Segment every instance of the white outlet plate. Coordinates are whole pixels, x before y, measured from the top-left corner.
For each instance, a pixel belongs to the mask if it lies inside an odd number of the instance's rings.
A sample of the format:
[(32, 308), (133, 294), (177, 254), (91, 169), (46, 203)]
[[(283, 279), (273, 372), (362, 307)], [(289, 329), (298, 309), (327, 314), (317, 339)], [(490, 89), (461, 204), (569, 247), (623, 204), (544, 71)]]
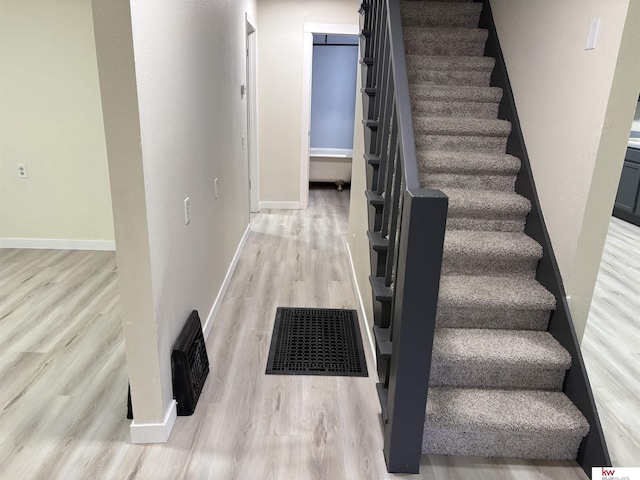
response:
[(185, 225), (189, 224), (190, 222), (190, 198), (188, 197), (184, 199), (184, 213)]
[(218, 180), (218, 178), (215, 178), (214, 183), (215, 198), (217, 199), (219, 195)]
[(21, 164), (17, 164), (17, 169), (18, 177), (22, 179), (24, 179), (28, 178), (27, 170), (26, 168), (26, 164), (22, 164), (21, 162)]

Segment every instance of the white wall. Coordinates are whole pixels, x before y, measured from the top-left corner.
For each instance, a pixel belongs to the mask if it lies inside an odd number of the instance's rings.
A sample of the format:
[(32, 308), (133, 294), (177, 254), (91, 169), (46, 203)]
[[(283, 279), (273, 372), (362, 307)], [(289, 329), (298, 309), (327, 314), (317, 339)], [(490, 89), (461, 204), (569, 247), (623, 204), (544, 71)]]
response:
[[(76, 246), (113, 247), (114, 234), (107, 164), (90, 0), (2, 0), (0, 7), (0, 246)], [(29, 179), (18, 179), (16, 163), (26, 163)]]
[[(139, 375), (131, 384), (135, 419), (146, 423), (161, 422), (172, 401), (170, 352), (172, 346), (190, 311), (196, 308), (205, 322), (249, 221), (247, 152), (242, 149), (241, 136), (246, 134), (246, 105), (240, 94), (240, 85), (245, 83), (245, 10), (255, 19), (255, 4), (252, 0), (202, 2), (195, 0), (131, 1), (130, 20), (132, 40), (126, 41), (123, 29), (128, 13), (128, 0), (94, 0), (94, 7), (105, 120), (110, 119), (107, 135), (110, 165), (119, 172), (118, 181), (131, 187), (120, 192), (122, 184), (113, 184), (116, 231), (122, 288), (144, 291), (150, 287), (152, 307), (150, 311), (142, 309), (144, 318), (134, 317), (133, 311), (150, 298), (130, 296), (124, 301), (128, 364), (131, 372), (135, 365), (147, 363), (150, 370), (148, 380)], [(136, 145), (130, 130), (118, 128), (123, 116), (136, 123), (136, 112), (139, 116), (140, 143)], [(140, 197), (132, 200), (146, 205), (145, 209), (132, 214), (126, 207), (125, 196), (137, 189)], [(122, 159), (127, 154), (134, 163), (130, 169), (143, 171), (143, 185), (126, 178), (127, 164)], [(160, 395), (162, 407), (148, 410), (136, 398), (146, 398), (150, 393)], [(188, 196), (191, 201), (191, 222), (185, 226), (183, 201)], [(138, 348), (128, 340), (135, 338), (154, 339), (156, 344)], [(132, 271), (136, 271), (141, 256), (142, 269), (150, 272), (135, 284)], [(141, 222), (147, 227), (148, 266), (144, 264), (145, 249)], [(215, 198), (214, 181), (219, 178), (219, 198)], [(121, 60), (127, 56), (127, 47), (136, 63)], [(158, 373), (148, 357), (158, 358)], [(121, 244), (128, 244), (129, 248), (121, 253)], [(121, 80), (124, 76), (131, 77), (127, 85)], [(139, 229), (133, 236), (127, 227)]]
[(300, 202), (300, 184), (302, 97), (303, 80), (302, 75), (303, 43), (304, 23), (357, 25), (359, 18), (358, 10), (360, 2), (356, 0), (261, 0), (258, 4), (258, 21), (259, 27), (258, 54), (259, 70), (258, 74), (259, 150), (260, 174), (260, 200), (270, 202)]
[[(492, 0), (491, 4), (513, 91), (542, 207), (570, 302), (571, 311), (580, 339), (584, 330), (600, 258), (617, 186), (640, 83), (639, 42), (635, 41), (639, 18), (637, 11), (630, 12), (629, 24), (624, 28), (630, 0), (561, 0), (541, 0), (533, 2), (515, 2), (508, 0)], [(587, 51), (585, 47), (589, 23), (592, 18), (601, 18), (600, 33), (596, 49)]]

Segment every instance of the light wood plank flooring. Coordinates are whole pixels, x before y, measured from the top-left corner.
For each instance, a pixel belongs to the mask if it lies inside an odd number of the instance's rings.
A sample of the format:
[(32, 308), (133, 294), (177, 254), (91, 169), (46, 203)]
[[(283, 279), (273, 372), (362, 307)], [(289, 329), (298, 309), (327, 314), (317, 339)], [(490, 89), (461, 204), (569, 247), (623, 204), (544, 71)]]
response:
[(640, 227), (612, 217), (600, 267), (588, 320), (582, 344), (583, 355), (589, 375), (613, 465), (621, 467), (640, 467)]
[[(302, 480), (355, 479), (372, 480), (401, 477), (387, 474), (382, 454), (382, 430), (374, 378), (278, 376), (264, 374), (276, 306), (357, 308), (345, 248), (349, 191), (311, 189), (310, 208), (305, 211), (264, 211), (252, 218), (252, 231), (207, 343), (212, 368), (194, 416), (178, 418), (168, 444), (143, 446), (129, 444), (126, 414), (126, 374), (113, 253), (0, 250), (0, 382), (0, 479), (273, 479)], [(454, 479), (583, 479), (587, 477), (573, 463), (431, 456), (423, 456), (420, 476), (407, 477), (433, 480)], [(374, 362), (367, 351), (368, 370), (375, 373)]]

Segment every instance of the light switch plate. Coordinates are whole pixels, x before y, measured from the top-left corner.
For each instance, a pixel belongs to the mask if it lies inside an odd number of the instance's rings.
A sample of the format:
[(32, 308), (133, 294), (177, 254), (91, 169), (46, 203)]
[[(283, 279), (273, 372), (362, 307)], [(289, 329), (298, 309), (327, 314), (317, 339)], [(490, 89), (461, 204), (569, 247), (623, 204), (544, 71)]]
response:
[(190, 198), (188, 197), (184, 199), (184, 215), (185, 225), (188, 225), (190, 222)]
[(588, 50), (592, 50), (596, 48), (597, 39), (599, 31), (600, 23), (600, 18), (597, 18), (590, 21), (588, 34), (585, 49)]

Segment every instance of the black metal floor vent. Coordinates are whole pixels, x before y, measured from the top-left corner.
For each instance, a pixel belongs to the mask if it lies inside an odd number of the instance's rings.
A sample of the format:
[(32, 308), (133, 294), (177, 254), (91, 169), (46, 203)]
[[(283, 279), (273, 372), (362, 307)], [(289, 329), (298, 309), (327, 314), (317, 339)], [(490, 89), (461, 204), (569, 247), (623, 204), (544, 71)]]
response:
[(305, 308), (292, 308), (278, 307), (276, 315), (266, 371), (267, 374), (346, 376), (368, 376), (356, 310)]

